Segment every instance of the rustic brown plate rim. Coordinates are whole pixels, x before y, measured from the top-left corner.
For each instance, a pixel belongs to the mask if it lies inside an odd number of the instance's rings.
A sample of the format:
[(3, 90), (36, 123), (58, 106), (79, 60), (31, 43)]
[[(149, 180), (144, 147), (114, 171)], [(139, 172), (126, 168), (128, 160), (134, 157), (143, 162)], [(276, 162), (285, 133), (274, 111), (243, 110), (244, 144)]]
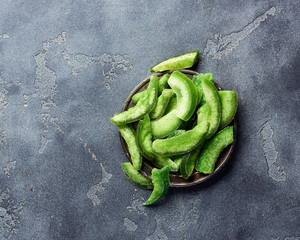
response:
[[(174, 173), (170, 173), (170, 186), (179, 188), (180, 187), (187, 187), (196, 185), (205, 182), (210, 179), (214, 176), (225, 166), (229, 159), (233, 151), (236, 144), (237, 132), (237, 122), (235, 117), (231, 124), (234, 128), (234, 139), (233, 143), (229, 146), (221, 153), (216, 165), (215, 171), (212, 174), (208, 175), (197, 172), (193, 173), (189, 180), (186, 180), (179, 175)], [(132, 96), (141, 90), (150, 80), (150, 75), (142, 81), (131, 91), (124, 104), (122, 110), (122, 112), (127, 110), (132, 102)], [(142, 169), (139, 171), (146, 177), (151, 179), (151, 170), (153, 169), (153, 165), (146, 159), (144, 157)], [(130, 154), (129, 154), (126, 142), (125, 142), (120, 133), (120, 138), (121, 144), (126, 155), (130, 162), (131, 162)], [(177, 70), (187, 75), (195, 75), (199, 74), (198, 72), (191, 70), (184, 69), (182, 70)], [(174, 71), (165, 71), (167, 72), (154, 73), (159, 77), (167, 73), (171, 73)], [(216, 82), (215, 84), (218, 90), (223, 90)]]

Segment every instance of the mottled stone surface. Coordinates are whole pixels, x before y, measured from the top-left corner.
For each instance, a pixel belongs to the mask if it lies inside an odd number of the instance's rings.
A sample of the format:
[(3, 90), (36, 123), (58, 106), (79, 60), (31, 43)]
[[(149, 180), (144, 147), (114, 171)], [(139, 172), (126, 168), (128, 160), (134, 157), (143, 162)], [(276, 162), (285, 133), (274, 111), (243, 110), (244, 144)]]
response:
[[(197, 239), (272, 239), (283, 240), (300, 238), (300, 141), (299, 137), (300, 101), (300, 1), (170, 1), (130, 1), (126, 0), (100, 1), (19, 1), (5, 0), (0, 3), (0, 147), (1, 154), (0, 169), (0, 239), (15, 239), (19, 240), (78, 239), (86, 240), (103, 239), (176, 239), (180, 240)], [(222, 172), (208, 183), (185, 189), (170, 189), (166, 197), (155, 206), (146, 208), (142, 204), (150, 195), (149, 191), (137, 189), (124, 178), (120, 166), (122, 162), (127, 161), (120, 144), (117, 128), (108, 121), (120, 108), (133, 87), (150, 74), (146, 71), (153, 65), (168, 57), (199, 48), (203, 59), (194, 69), (200, 72), (211, 72), (222, 88), (237, 90), (239, 101), (238, 114), (238, 142), (230, 162)]]

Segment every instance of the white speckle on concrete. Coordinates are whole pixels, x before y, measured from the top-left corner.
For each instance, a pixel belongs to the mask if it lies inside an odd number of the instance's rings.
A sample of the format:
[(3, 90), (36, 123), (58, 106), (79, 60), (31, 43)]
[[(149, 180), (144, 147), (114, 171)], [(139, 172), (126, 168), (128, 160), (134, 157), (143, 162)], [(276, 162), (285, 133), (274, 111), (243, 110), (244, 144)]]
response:
[(81, 137), (78, 138), (83, 142), (84, 142), (84, 145), (83, 144), (84, 147), (88, 152), (91, 156), (92, 158), (93, 159), (97, 161), (97, 157), (95, 153), (92, 151), (90, 147), (89, 147), (87, 142), (85, 142), (84, 141), (83, 138)]
[(105, 88), (108, 90), (110, 90), (110, 84), (106, 82), (105, 84)]
[[(67, 41), (65, 32), (61, 32), (58, 36), (50, 40), (48, 40), (42, 43), (42, 48), (40, 52), (34, 56), (35, 64), (36, 62), (35, 73), (35, 80), (34, 84), (35, 88), (35, 95), (39, 97), (41, 102), (41, 120), (43, 125), (42, 132), (40, 135), (40, 140), (39, 153), (42, 154), (51, 140), (51, 136), (49, 130), (53, 125), (59, 132), (64, 133), (60, 126), (58, 117), (54, 116), (53, 113), (54, 108), (56, 108), (56, 104), (54, 103), (53, 98), (56, 94), (57, 87), (56, 78), (57, 78), (56, 73), (54, 70), (48, 67), (47, 56), (49, 50), (54, 46), (58, 44), (59, 45)], [(24, 99), (27, 100), (28, 96), (24, 94)], [(24, 107), (28, 106), (28, 102), (24, 103)]]
[(141, 215), (147, 216), (146, 209), (146, 208), (143, 204), (143, 199), (134, 199), (131, 206), (128, 206), (127, 208), (130, 212), (133, 211), (134, 211)]
[(275, 181), (279, 181), (278, 182), (287, 180), (286, 179), (286, 174), (277, 163), (278, 152), (276, 150), (274, 142), (272, 137), (274, 133), (274, 132), (270, 125), (270, 124), (268, 120), (262, 127), (260, 131), (262, 138), (263, 143), (262, 143), (264, 155), (267, 163), (269, 176)]
[(146, 237), (145, 240), (168, 240), (168, 238), (161, 227), (162, 227), (163, 221), (164, 220), (157, 215), (155, 215), (156, 227), (152, 235)]
[(0, 38), (6, 39), (10, 38), (9, 34), (5, 33), (3, 34), (2, 35), (1, 33)]
[(125, 227), (127, 231), (131, 231), (132, 232), (136, 231), (137, 227), (138, 227), (137, 224), (128, 218), (124, 218), (124, 227)]
[(107, 172), (106, 171), (103, 166), (101, 162), (100, 165), (102, 173), (102, 178), (99, 183), (98, 183), (94, 185), (89, 189), (87, 193), (87, 197), (91, 200), (93, 205), (95, 206), (100, 204), (101, 202), (101, 195), (106, 189), (103, 185), (104, 183), (108, 183), (112, 176), (112, 174)]
[(222, 34), (218, 33), (214, 35), (214, 40), (210, 39), (208, 39), (204, 50), (204, 55), (211, 57), (213, 59), (220, 59), (224, 56), (227, 55), (237, 47), (244, 38), (245, 38), (256, 29), (259, 27), (260, 23), (265, 21), (268, 17), (268, 15), (270, 15), (274, 16), (276, 9), (275, 7), (272, 7), (263, 14), (258, 17), (253, 21), (241, 29), (240, 31), (234, 32), (227, 34)]
[(18, 230), (18, 225), (20, 224), (19, 217), (20, 212), (22, 211), (23, 205), (22, 203), (16, 203), (15, 199), (13, 198), (9, 188), (4, 189), (0, 194), (0, 239), (10, 239), (14, 233), (15, 234)]
[(12, 169), (13, 171), (16, 167), (16, 160), (11, 160), (13, 159), (9, 160), (3, 169), (4, 174), (8, 177), (10, 177), (10, 173)]
[[(80, 74), (80, 70), (86, 68), (91, 65), (95, 64), (102, 67), (102, 74), (105, 79), (114, 80), (118, 78), (117, 69), (122, 69), (120, 70), (126, 71), (132, 68), (132, 65), (125, 55), (104, 53), (99, 56), (91, 56), (83, 54), (71, 54), (65, 49), (62, 53), (63, 58), (67, 63), (71, 70), (72, 75), (76, 76)], [(107, 85), (106, 86), (107, 89)]]

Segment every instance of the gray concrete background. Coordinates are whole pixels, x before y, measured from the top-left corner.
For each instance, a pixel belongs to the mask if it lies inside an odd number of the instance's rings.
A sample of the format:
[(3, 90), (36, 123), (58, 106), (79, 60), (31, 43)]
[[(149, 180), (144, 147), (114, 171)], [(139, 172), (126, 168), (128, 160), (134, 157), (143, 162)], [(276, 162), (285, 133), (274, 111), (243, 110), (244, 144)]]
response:
[[(292, 1), (121, 1), (7, 1), (0, 1), (0, 148), (1, 152), (0, 171), (0, 239), (82, 239), (86, 240), (103, 239), (262, 239), (291, 240), (300, 239), (300, 182), (299, 153), (300, 41), (300, 1)], [(170, 189), (166, 197), (155, 206), (146, 208), (141, 205), (151, 192), (138, 189), (125, 180), (120, 167), (121, 162), (127, 161), (120, 145), (117, 128), (108, 121), (121, 107), (132, 88), (150, 74), (146, 70), (165, 58), (199, 48), (203, 61), (194, 70), (213, 73), (216, 81), (225, 89), (236, 90), (239, 98), (238, 117), (239, 130), (236, 149), (226, 169), (209, 183), (185, 189)]]

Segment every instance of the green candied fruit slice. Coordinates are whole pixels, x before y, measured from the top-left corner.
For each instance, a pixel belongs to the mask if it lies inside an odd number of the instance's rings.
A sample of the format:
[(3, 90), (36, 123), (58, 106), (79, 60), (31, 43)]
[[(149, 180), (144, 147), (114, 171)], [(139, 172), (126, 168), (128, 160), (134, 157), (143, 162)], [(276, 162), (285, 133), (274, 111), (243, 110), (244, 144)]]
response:
[(203, 79), (202, 84), (203, 92), (205, 96), (206, 103), (198, 109), (197, 114), (198, 116), (197, 123), (200, 124), (203, 122), (208, 121), (210, 126), (209, 125), (209, 130), (207, 134), (206, 139), (208, 139), (213, 136), (216, 131), (218, 130), (221, 118), (221, 104), (218, 92), (214, 84), (207, 79)]
[(178, 136), (186, 132), (187, 131), (183, 129), (180, 129), (176, 130), (168, 136), (168, 138), (172, 138), (173, 137)]
[(237, 93), (234, 91), (220, 91), (217, 93), (219, 93), (222, 109), (221, 119), (219, 129), (221, 129), (225, 127), (233, 120), (237, 110), (238, 102), (237, 97)]
[(163, 138), (167, 136), (177, 129), (178, 129), (181, 124), (184, 121), (177, 117), (175, 110), (174, 110), (172, 111), (160, 118), (156, 120), (151, 121), (152, 133), (153, 137), (156, 138)]
[(143, 189), (149, 189), (149, 190), (153, 189), (153, 185), (151, 181), (145, 177), (139, 172), (136, 170), (135, 169), (130, 162), (126, 162), (121, 164), (121, 167), (124, 174), (127, 179), (136, 186)]
[(183, 178), (187, 180), (192, 174), (194, 170), (196, 160), (199, 155), (205, 141), (205, 139), (203, 139), (201, 143), (192, 151), (184, 155), (183, 154), (182, 160), (180, 166), (180, 172)]
[(174, 96), (166, 109), (164, 115), (168, 114), (169, 113), (175, 109), (176, 109), (177, 105), (177, 100), (176, 96)]
[[(169, 157), (173, 160), (176, 165), (177, 172), (179, 169), (184, 155), (177, 155)], [(170, 138), (181, 135), (182, 134), (187, 131), (183, 129), (179, 129), (177, 130), (176, 130), (167, 137)]]
[(127, 144), (133, 166), (137, 171), (141, 169), (142, 163), (142, 156), (139, 150), (139, 147), (137, 146), (135, 133), (133, 129), (130, 126), (126, 125), (121, 125), (119, 126), (118, 127), (120, 132), (126, 143)]
[(133, 107), (128, 109), (128, 110), (116, 115), (110, 119), (111, 122), (117, 125), (121, 125), (134, 122), (139, 120), (152, 111), (152, 110), (155, 106), (157, 100), (158, 84), (158, 78), (157, 76), (153, 74), (150, 78), (150, 82), (148, 87), (147, 90), (147, 94)]
[(175, 56), (167, 59), (157, 64), (150, 69), (148, 70), (151, 72), (160, 72), (168, 70), (176, 70), (180, 69), (189, 68), (191, 67), (198, 61), (199, 57), (199, 50), (194, 50), (196, 51), (192, 51), (178, 55)]
[(149, 198), (143, 205), (147, 206), (155, 203), (163, 197), (167, 192), (170, 184), (169, 171), (169, 166), (166, 166), (165, 168), (159, 169), (154, 168), (152, 171), (152, 175), (153, 191)]
[(202, 123), (204, 124), (198, 125), (197, 125), (192, 129), (178, 136), (166, 139), (157, 139), (153, 142), (152, 147), (153, 150), (155, 154), (163, 156), (170, 156), (184, 154), (191, 151), (197, 147), (205, 137), (207, 133), (209, 126), (210, 125), (206, 122)]
[(216, 134), (207, 142), (205, 144), (202, 152), (197, 160), (196, 165), (196, 170), (202, 173), (209, 174), (213, 173), (213, 172), (215, 168), (215, 164), (221, 152), (228, 146), (233, 143), (234, 139), (234, 137), (233, 126), (229, 126), (220, 131)]
[(150, 119), (148, 115), (146, 115), (144, 119), (145, 120), (140, 120), (138, 125), (136, 137), (136, 141), (140, 151), (143, 156), (153, 163), (153, 165), (159, 168), (164, 168), (162, 167), (168, 166), (170, 167), (170, 171), (175, 172), (177, 172), (179, 168), (179, 165), (174, 162), (170, 158), (166, 157), (158, 156), (153, 153), (152, 146), (152, 135), (151, 128)]
[(151, 111), (149, 115), (151, 119), (157, 119), (161, 117), (164, 113), (170, 102), (174, 96), (175, 94), (173, 90), (171, 89), (164, 89), (159, 97), (158, 97), (156, 105), (152, 111)]
[(203, 79), (207, 79), (208, 80), (214, 84), (214, 78), (212, 74), (210, 73), (204, 73), (206, 74), (201, 73), (197, 75), (194, 75), (193, 78), (193, 82), (195, 85), (197, 89), (199, 98), (198, 99), (198, 104), (202, 105), (205, 104), (205, 97), (203, 93), (202, 83)]
[[(159, 79), (158, 84), (158, 97), (167, 86), (167, 82), (169, 78), (169, 74), (167, 73), (165, 74)], [(146, 95), (147, 91), (146, 90), (135, 94), (132, 98), (132, 100), (135, 104)]]
[(151, 160), (155, 158), (155, 156), (152, 150), (152, 137), (151, 124), (150, 120), (149, 115), (144, 116), (144, 120), (141, 120), (139, 121), (136, 133), (136, 141), (140, 151), (143, 156), (148, 159)]
[(182, 73), (178, 71), (174, 71), (171, 75), (168, 81), (169, 86), (173, 89), (176, 95), (177, 101), (177, 105), (175, 110), (177, 117), (185, 121), (189, 120), (193, 114), (197, 106), (198, 97), (198, 93), (196, 88), (192, 81), (187, 76)]
[(154, 164), (153, 165), (159, 168), (162, 168), (166, 166), (169, 166), (171, 172), (177, 172), (179, 169), (179, 165), (171, 159), (172, 158), (157, 155), (154, 157), (156, 158), (150, 161)]

